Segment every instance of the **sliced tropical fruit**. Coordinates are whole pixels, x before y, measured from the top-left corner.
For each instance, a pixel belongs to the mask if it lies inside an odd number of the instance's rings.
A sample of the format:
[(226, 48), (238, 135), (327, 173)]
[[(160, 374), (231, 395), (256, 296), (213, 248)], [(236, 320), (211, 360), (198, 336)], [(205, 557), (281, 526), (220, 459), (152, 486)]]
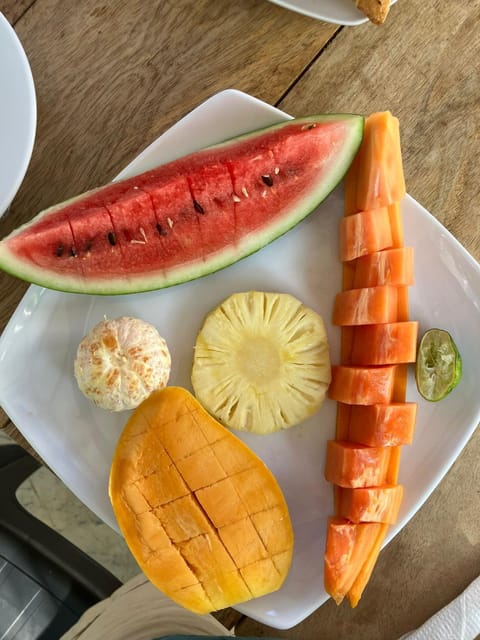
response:
[(83, 293), (118, 294), (158, 289), (196, 278), (227, 266), (258, 250), (296, 225), (319, 205), (341, 180), (348, 169), (362, 140), (364, 117), (352, 115), (321, 115), (288, 121), (238, 137), (178, 159), (137, 176), (98, 188), (43, 211), (0, 242), (0, 268), (22, 279), (54, 289)]
[[(109, 494), (117, 521), (128, 545), (139, 565), (151, 582), (177, 603), (199, 614), (234, 605), (278, 589), (287, 577), (293, 553), (293, 531), (285, 498), (273, 474), (247, 446), (210, 416), (189, 392), (179, 387), (168, 387), (150, 395), (131, 415), (118, 441), (110, 471)], [(242, 461), (243, 472), (231, 467), (232, 460)]]
[(462, 360), (455, 343), (450, 334), (445, 330), (434, 328), (424, 333), (419, 345), (415, 372), (417, 385), (419, 392), (426, 400), (434, 402), (441, 400), (457, 386), (462, 376)]
[(296, 425), (315, 413), (323, 403), (331, 375), (327, 336), (322, 318), (291, 295), (251, 291), (233, 294), (207, 316), (196, 340), (192, 373), (192, 383), (195, 394), (204, 407), (223, 424), (234, 429), (264, 434)]
[(138, 318), (124, 317), (106, 319), (100, 322), (83, 338), (78, 347), (74, 364), (74, 374), (81, 391), (99, 407), (112, 411), (120, 411), (135, 408), (154, 390), (166, 387), (170, 375), (171, 359), (167, 344), (153, 325)]

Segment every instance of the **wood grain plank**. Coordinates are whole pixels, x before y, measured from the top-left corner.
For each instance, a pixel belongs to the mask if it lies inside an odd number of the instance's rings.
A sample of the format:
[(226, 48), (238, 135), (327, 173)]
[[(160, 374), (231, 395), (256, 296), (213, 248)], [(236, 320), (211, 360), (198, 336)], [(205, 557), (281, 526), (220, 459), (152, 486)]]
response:
[(29, 8), (33, 5), (36, 0), (2, 0), (0, 10), (11, 24), (14, 25)]

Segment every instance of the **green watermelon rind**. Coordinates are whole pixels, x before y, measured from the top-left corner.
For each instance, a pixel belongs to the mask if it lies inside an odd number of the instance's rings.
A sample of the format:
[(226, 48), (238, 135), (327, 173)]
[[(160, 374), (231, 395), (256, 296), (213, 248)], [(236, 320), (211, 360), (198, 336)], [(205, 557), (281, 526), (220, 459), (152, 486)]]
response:
[(51, 289), (71, 293), (103, 295), (117, 295), (146, 292), (171, 287), (205, 276), (223, 269), (257, 252), (289, 231), (314, 211), (340, 183), (354, 159), (363, 138), (364, 116), (352, 114), (328, 114), (284, 121), (275, 125), (250, 132), (208, 147), (209, 150), (220, 148), (235, 144), (292, 124), (306, 124), (313, 122), (343, 121), (349, 124), (350, 132), (336, 158), (336, 162), (322, 178), (301, 200), (296, 202), (292, 210), (286, 210), (281, 217), (261, 230), (248, 234), (235, 246), (225, 248), (209, 257), (207, 261), (200, 260), (183, 264), (170, 269), (165, 273), (163, 269), (147, 275), (123, 276), (117, 280), (99, 279), (91, 279), (84, 281), (63, 274), (60, 279), (55, 271), (50, 274), (45, 270), (41, 270), (19, 259), (9, 250), (7, 241), (35, 222), (57, 209), (81, 199), (99, 189), (93, 189), (40, 212), (37, 216), (14, 231), (0, 242), (0, 268), (11, 275), (31, 283)]

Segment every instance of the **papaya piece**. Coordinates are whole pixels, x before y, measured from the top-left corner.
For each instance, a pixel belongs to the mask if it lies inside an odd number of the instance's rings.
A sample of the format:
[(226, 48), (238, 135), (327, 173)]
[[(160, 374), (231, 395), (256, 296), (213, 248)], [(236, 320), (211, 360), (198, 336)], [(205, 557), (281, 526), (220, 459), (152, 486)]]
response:
[(355, 261), (352, 288), (372, 287), (386, 285), (402, 286), (406, 287), (412, 285), (414, 281), (413, 263), (414, 253), (412, 247), (397, 248), (387, 249), (361, 257)]
[(386, 111), (372, 114), (366, 118), (364, 136), (358, 154), (356, 194), (356, 206), (359, 211), (367, 210), (390, 205), (401, 200), (406, 193), (400, 141), (399, 122), (390, 112)]
[(375, 523), (367, 523), (355, 524), (343, 518), (333, 517), (328, 520), (326, 547), (324, 558), (324, 585), (326, 591), (338, 605), (347, 596), (364, 564), (365, 560), (376, 540), (382, 525)]
[(342, 364), (347, 365), (351, 365), (351, 354), (353, 342), (354, 328), (356, 327), (350, 326), (341, 326), (341, 360)]
[(395, 403), (387, 404), (377, 404), (366, 406), (350, 406), (348, 429), (348, 439), (369, 446), (397, 446), (411, 444), (414, 432), (417, 408), (416, 403)]
[(385, 483), (390, 460), (391, 450), (387, 447), (371, 447), (346, 441), (330, 440), (327, 444), (325, 475), (326, 480), (338, 486), (350, 488), (379, 486)]
[(360, 288), (340, 292), (335, 297), (332, 320), (334, 325), (341, 326), (348, 326), (374, 324), (393, 322), (397, 320), (397, 307), (398, 303), (397, 288), (389, 285)]
[(403, 222), (401, 210), (401, 206), (399, 202), (393, 202), (387, 206), (390, 221), (390, 225), (392, 240), (392, 248), (399, 248), (404, 246), (404, 237)]
[(353, 334), (351, 357), (351, 365), (388, 365), (415, 362), (416, 358), (418, 330), (418, 322), (405, 321), (390, 323), (354, 327)]
[[(118, 524), (133, 555), (149, 580), (177, 603), (197, 613), (203, 613), (233, 605), (278, 589), (288, 573), (293, 553), (293, 532), (286, 501), (274, 476), (266, 466), (247, 446), (210, 416), (187, 390), (176, 387), (168, 387), (155, 392), (132, 413), (118, 441), (110, 470), (109, 494)], [(246, 573), (243, 578), (238, 566)]]
[(337, 402), (336, 427), (336, 431), (335, 438), (338, 440), (347, 440), (351, 439), (349, 435), (350, 416), (353, 405), (346, 404), (341, 402)]
[(406, 397), (407, 384), (408, 370), (408, 364), (402, 364), (397, 366), (394, 381), (394, 386), (392, 394), (392, 401), (397, 402), (403, 402)]
[(332, 378), (328, 392), (330, 398), (342, 403), (354, 405), (358, 404), (365, 405), (389, 403), (393, 392), (396, 366), (366, 367), (335, 365), (332, 368)]
[[(388, 524), (377, 524), (376, 535), (372, 542), (371, 538), (365, 546), (363, 557), (364, 561), (347, 595), (352, 608), (356, 607), (371, 576), (383, 544), (388, 528)], [(372, 526), (377, 523), (364, 523), (363, 526)], [(354, 525), (358, 527), (363, 525)]]
[(340, 222), (340, 261), (345, 262), (350, 261), (362, 256), (379, 251), (392, 246), (392, 237), (389, 212), (386, 206), (379, 209), (364, 211), (348, 216), (343, 217)]
[(402, 448), (401, 446), (390, 447), (391, 452), (386, 478), (386, 484), (394, 485), (398, 483), (398, 479), (399, 473)]
[(393, 524), (396, 522), (403, 494), (403, 487), (400, 485), (384, 485), (377, 487), (372, 487), (350, 488), (338, 487), (338, 515), (351, 521), (356, 523), (363, 522), (375, 522)]

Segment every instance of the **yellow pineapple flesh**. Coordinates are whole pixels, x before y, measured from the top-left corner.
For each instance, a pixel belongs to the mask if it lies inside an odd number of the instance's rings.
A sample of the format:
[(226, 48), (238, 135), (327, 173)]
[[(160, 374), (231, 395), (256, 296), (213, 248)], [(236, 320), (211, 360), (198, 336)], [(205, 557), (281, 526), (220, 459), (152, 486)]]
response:
[(251, 291), (232, 295), (207, 316), (196, 340), (192, 373), (192, 384), (197, 398), (210, 413), (223, 424), (234, 429), (266, 434), (296, 425), (317, 412), (323, 402), (330, 381), (331, 371), (327, 337), (322, 317), (289, 294)]

